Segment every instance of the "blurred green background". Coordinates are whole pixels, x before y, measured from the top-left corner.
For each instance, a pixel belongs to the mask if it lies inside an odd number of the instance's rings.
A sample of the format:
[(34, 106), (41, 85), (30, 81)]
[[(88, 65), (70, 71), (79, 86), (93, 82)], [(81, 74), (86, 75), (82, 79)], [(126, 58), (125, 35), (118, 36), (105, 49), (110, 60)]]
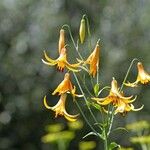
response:
[[(121, 85), (129, 65), (133, 58), (139, 58), (143, 63), (147, 71), (150, 72), (150, 1), (148, 0), (71, 0), (0, 0), (0, 150), (53, 150), (58, 149), (57, 145), (52, 142), (48, 143), (43, 143), (41, 139), (47, 133), (46, 126), (56, 123), (60, 123), (64, 126), (63, 131), (69, 129), (67, 122), (64, 118), (54, 119), (54, 113), (45, 109), (42, 100), (44, 95), (49, 95), (50, 104), (55, 105), (59, 97), (50, 95), (63, 78), (62, 73), (56, 71), (55, 67), (49, 67), (41, 63), (41, 58), (43, 58), (43, 50), (47, 50), (52, 58), (56, 58), (58, 54), (57, 50), (59, 33), (61, 26), (66, 23), (70, 25), (75, 39), (77, 40), (80, 21), (83, 14), (87, 14), (90, 24), (92, 36), (92, 47), (94, 47), (98, 38), (100, 38), (102, 47), (101, 49), (100, 72), (100, 82), (101, 86), (109, 85), (114, 76)], [(117, 119), (114, 123), (114, 127), (119, 126), (124, 126), (129, 123), (137, 120), (144, 119), (149, 120), (150, 108), (150, 92), (149, 85), (145, 86), (141, 86), (136, 89), (127, 90), (129, 95), (132, 93), (139, 95), (135, 104), (138, 108), (141, 104), (145, 105), (143, 111), (131, 113), (124, 117), (117, 115)], [(79, 130), (73, 131), (74, 137), (68, 145), (68, 150), (79, 150), (79, 142), (83, 141), (82, 137), (91, 130), (83, 121), (84, 127)], [(130, 133), (122, 132), (113, 133), (112, 139), (124, 146), (132, 146), (128, 139)], [(84, 140), (96, 141), (96, 149), (103, 149), (102, 141), (98, 141), (98, 139), (92, 136)], [(75, 104), (68, 105), (67, 110), (72, 114), (79, 112)], [(135, 64), (129, 76), (130, 81), (135, 80), (137, 72)], [(88, 41), (84, 45), (80, 47), (83, 54), (88, 55), (91, 50), (87, 49)], [(70, 38), (67, 35), (67, 43), (72, 45)], [(94, 112), (99, 120), (100, 115), (98, 111)], [(135, 149), (138, 150), (138, 146), (134, 145)], [(82, 120), (82, 116), (78, 117)]]

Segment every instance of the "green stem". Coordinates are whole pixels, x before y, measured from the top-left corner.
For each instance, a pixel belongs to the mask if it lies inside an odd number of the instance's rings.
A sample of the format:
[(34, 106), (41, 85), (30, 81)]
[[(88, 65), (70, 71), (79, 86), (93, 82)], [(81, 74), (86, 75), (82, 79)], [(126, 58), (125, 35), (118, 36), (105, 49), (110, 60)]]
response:
[(108, 86), (103, 87), (98, 93), (98, 97), (100, 95), (102, 91), (106, 89), (110, 89), (110, 87)]
[(70, 37), (77, 52), (81, 60), (82, 59), (83, 60), (82, 56), (81, 55), (78, 50), (78, 42), (77, 44), (77, 45), (76, 45), (72, 35), (72, 33), (69, 25), (65, 24), (61, 27), (63, 28), (67, 27), (67, 28), (69, 32)]
[(112, 128), (114, 116), (114, 106), (111, 111), (110, 122), (108, 129), (107, 135), (108, 137), (110, 133)]
[(88, 88), (83, 80), (79, 74), (80, 78), (80, 80), (81, 80), (87, 92), (88, 92), (91, 97), (94, 97), (91, 92), (90, 92)]
[(75, 73), (73, 71), (73, 74), (75, 78), (81, 92), (86, 103), (88, 109), (91, 114), (91, 115), (96, 123), (98, 123), (98, 122), (93, 113), (91, 109), (88, 104), (88, 102), (85, 96), (81, 86), (77, 77)]
[(106, 130), (106, 128), (104, 132), (105, 134), (104, 146), (104, 150), (108, 150), (108, 140)]
[(80, 106), (76, 100), (75, 101), (75, 102), (77, 106), (83, 117), (86, 122), (89, 126), (93, 132), (97, 134), (98, 137), (99, 135), (97, 132), (92, 126), (84, 114)]
[(126, 82), (128, 76), (132, 66), (134, 62), (135, 61), (139, 59), (135, 58), (131, 61), (131, 62), (126, 74), (121, 86), (120, 90), (121, 92), (124, 86), (125, 81)]

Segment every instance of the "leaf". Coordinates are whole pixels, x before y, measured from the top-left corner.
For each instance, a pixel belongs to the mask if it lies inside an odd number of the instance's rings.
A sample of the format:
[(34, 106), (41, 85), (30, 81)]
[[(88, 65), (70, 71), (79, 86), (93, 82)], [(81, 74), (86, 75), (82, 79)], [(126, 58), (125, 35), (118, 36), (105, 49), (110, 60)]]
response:
[(99, 136), (94, 132), (90, 132), (86, 134), (83, 138), (83, 139), (91, 135)]
[(98, 136), (102, 139), (104, 140), (104, 138), (101, 134), (93, 132), (90, 132), (86, 134), (83, 138), (83, 139), (91, 135)]
[(115, 148), (119, 147), (120, 149), (120, 145), (116, 144), (118, 143), (113, 142), (111, 144), (110, 142), (109, 149), (109, 150), (113, 150)]
[(94, 89), (94, 93), (97, 98), (98, 96), (99, 91), (100, 87), (99, 84), (95, 84)]
[(101, 106), (100, 105), (93, 102), (90, 104), (97, 109), (100, 110), (101, 110)]
[(116, 131), (121, 130), (128, 132), (129, 132), (126, 128), (122, 127), (117, 127), (117, 128), (112, 131), (112, 132)]

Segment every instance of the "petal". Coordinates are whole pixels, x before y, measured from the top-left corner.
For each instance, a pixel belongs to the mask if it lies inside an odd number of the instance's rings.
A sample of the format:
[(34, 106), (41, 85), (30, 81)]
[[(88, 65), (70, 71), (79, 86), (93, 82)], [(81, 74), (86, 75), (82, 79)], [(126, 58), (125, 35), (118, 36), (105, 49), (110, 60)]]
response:
[(48, 109), (53, 110), (53, 107), (50, 107), (47, 103), (46, 96), (44, 96), (44, 106)]
[(131, 109), (134, 111), (138, 111), (142, 109), (143, 109), (144, 105), (143, 105), (139, 108), (135, 109), (133, 105), (131, 103)]
[(81, 63), (74, 64), (70, 64), (66, 61), (65, 63), (67, 68), (72, 71), (75, 72), (81, 71), (77, 69), (75, 69), (79, 67)]
[(101, 105), (107, 105), (112, 102), (112, 99), (107, 97), (105, 98), (90, 98), (97, 101), (97, 103), (99, 103)]
[(42, 62), (47, 65), (52, 66), (56, 65), (57, 63), (57, 61), (55, 61), (55, 63), (46, 62), (46, 61), (42, 59)]
[(136, 95), (134, 99), (122, 99), (126, 104), (134, 102), (136, 100), (137, 96)]
[(137, 85), (139, 81), (137, 79), (135, 82), (132, 83), (128, 82), (123, 84), (130, 87), (137, 87), (139, 85)]
[(74, 86), (74, 87), (71, 91), (71, 95), (72, 93), (73, 97), (83, 97), (85, 95), (79, 95), (75, 93), (76, 91), (76, 87)]
[(75, 115), (72, 115), (68, 114), (65, 110), (64, 112), (64, 116), (67, 120), (72, 122), (76, 121), (78, 116), (79, 116), (79, 114)]
[(55, 60), (54, 60), (49, 57), (48, 56), (46, 53), (46, 51), (44, 51), (44, 55), (46, 60), (51, 63), (55, 63), (57, 61)]

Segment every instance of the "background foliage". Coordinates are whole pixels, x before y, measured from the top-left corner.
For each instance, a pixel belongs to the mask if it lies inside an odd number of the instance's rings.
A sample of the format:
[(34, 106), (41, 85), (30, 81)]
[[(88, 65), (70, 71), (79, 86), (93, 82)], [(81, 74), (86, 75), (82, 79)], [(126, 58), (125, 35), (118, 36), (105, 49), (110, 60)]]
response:
[[(55, 68), (50, 68), (41, 63), (41, 59), (43, 56), (43, 50), (49, 50), (48, 52), (53, 58), (57, 58), (57, 50), (59, 31), (62, 25), (68, 23), (71, 27), (76, 40), (78, 37), (78, 29), (82, 15), (86, 13), (89, 18), (90, 22), (92, 37), (92, 46), (93, 48), (98, 38), (100, 38), (102, 47), (101, 52), (100, 75), (101, 86), (109, 85), (113, 76), (121, 83), (132, 59), (136, 57), (140, 59), (144, 64), (145, 68), (150, 72), (150, 20), (149, 16), (150, 12), (150, 1), (146, 0), (71, 0), (1, 0), (0, 3), (0, 64), (0, 149), (5, 150), (35, 150), (40, 149), (44, 150), (51, 149), (56, 149), (56, 145), (50, 144), (44, 144), (40, 138), (46, 134), (45, 127), (47, 125), (55, 123), (63, 123), (66, 129), (69, 127), (63, 118), (56, 119), (55, 121), (53, 112), (46, 110), (43, 106), (42, 98), (47, 93), (49, 96), (51, 106), (55, 104), (58, 98), (50, 95), (53, 90), (63, 78), (62, 74), (58, 72), (57, 73)], [(142, 111), (135, 113), (131, 113), (124, 117), (118, 115), (118, 119), (113, 126), (125, 126), (127, 123), (142, 119), (149, 119), (150, 109), (149, 107), (150, 103), (149, 98), (150, 96), (149, 85), (146, 87), (142, 86), (133, 90), (127, 91), (129, 94), (134, 93), (139, 95), (136, 103), (138, 108), (142, 104), (146, 105)], [(69, 145), (69, 149), (78, 149), (78, 144), (89, 130), (88, 126), (84, 124), (84, 129), (76, 132), (76, 135)], [(117, 142), (124, 146), (130, 146), (131, 143), (128, 140), (129, 133), (123, 133), (125, 137), (121, 138), (122, 132), (118, 132), (112, 136)], [(76, 113), (78, 111), (75, 105), (71, 105), (67, 104), (71, 107), (67, 110), (72, 113)], [(130, 74), (130, 79), (134, 80), (136, 75), (136, 67), (135, 66)], [(86, 46), (82, 46), (81, 49), (86, 56), (90, 50)], [(102, 143), (97, 143), (97, 149), (100, 149)], [(89, 140), (94, 140), (98, 142), (94, 137), (86, 139)], [(69, 35), (66, 43), (70, 43)], [(99, 117), (99, 112), (95, 112), (97, 117)], [(72, 106), (75, 112), (72, 112)], [(87, 40), (85, 45), (88, 44)]]

